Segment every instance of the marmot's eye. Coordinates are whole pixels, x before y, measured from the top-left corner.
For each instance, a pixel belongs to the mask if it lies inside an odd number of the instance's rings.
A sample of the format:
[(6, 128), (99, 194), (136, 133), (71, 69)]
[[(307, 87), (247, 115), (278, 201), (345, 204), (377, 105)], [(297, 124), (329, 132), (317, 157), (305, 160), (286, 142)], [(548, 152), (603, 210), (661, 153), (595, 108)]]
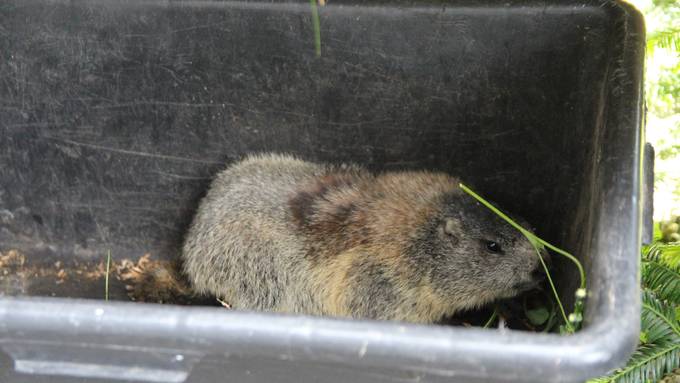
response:
[(486, 246), (488, 251), (495, 253), (500, 253), (501, 251), (501, 247), (498, 243), (491, 241), (487, 241)]

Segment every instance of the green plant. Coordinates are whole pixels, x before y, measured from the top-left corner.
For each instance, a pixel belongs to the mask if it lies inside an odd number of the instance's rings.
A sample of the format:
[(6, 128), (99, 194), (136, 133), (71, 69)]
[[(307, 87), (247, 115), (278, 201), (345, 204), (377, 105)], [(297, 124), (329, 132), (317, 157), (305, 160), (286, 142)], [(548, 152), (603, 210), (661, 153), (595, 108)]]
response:
[(666, 374), (680, 366), (680, 244), (666, 244), (656, 243), (642, 249), (642, 300), (640, 341), (637, 349), (626, 366), (615, 371), (611, 375), (589, 381), (589, 383), (638, 383), (657, 382)]
[[(563, 250), (552, 245), (521, 226), (479, 195), (463, 184), (459, 184), (460, 188), (470, 195), (507, 222), (523, 234), (527, 238), (534, 248), (545, 272), (548, 280), (564, 321), (564, 323), (560, 328), (560, 333), (573, 333), (578, 329), (582, 320), (582, 315), (584, 307), (583, 302), (586, 296), (586, 279), (584, 270), (580, 262), (574, 256)], [(576, 298), (573, 312), (567, 316), (554, 284), (552, 277), (541, 255), (545, 248), (547, 248), (571, 260), (578, 268), (580, 276), (580, 287), (576, 292)], [(485, 327), (492, 321), (492, 317)]]
[(314, 38), (315, 53), (317, 57), (321, 57), (321, 49), (320, 26), (320, 22), (317, 4), (316, 1), (318, 0), (310, 0), (311, 13), (312, 17), (312, 22)]
[(483, 326), (483, 328), (488, 328), (493, 324), (496, 319), (498, 315), (498, 308), (494, 308), (494, 310), (491, 316)]
[(655, 180), (654, 185), (654, 202), (656, 219), (666, 219), (670, 215), (680, 213), (680, 176), (678, 169), (680, 158), (680, 26), (680, 2), (676, 0), (627, 0), (644, 13), (646, 32), (645, 90), (645, 102), (647, 107), (646, 120), (646, 139), (654, 146), (656, 153), (654, 165)]

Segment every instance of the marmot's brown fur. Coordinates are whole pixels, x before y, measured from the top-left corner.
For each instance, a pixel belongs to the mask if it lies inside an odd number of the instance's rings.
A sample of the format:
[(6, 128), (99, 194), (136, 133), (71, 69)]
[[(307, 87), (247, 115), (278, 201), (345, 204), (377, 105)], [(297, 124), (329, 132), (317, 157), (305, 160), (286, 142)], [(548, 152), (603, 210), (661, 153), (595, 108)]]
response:
[(183, 251), (184, 269), (197, 292), (213, 294), (238, 309), (431, 323), (463, 309), (476, 308), (499, 298), (511, 297), (536, 284), (539, 261), (534, 249), (523, 235), (459, 189), (458, 180), (446, 174), (421, 171), (394, 172), (375, 175), (360, 167), (310, 163), (287, 155), (253, 155), (221, 172), (202, 201), (187, 235)]

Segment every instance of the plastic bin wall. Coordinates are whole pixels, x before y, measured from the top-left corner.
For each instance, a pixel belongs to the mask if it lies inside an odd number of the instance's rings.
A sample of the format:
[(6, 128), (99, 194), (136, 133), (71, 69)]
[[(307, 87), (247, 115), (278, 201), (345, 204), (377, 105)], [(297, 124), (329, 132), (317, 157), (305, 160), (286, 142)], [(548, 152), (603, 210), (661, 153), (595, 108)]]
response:
[[(77, 381), (99, 376), (106, 381), (177, 382), (279, 382), (494, 381), (577, 382), (623, 364), (637, 342), (639, 328), (638, 251), (640, 242), (642, 73), (644, 30), (641, 16), (626, 3), (614, 1), (400, 2), (334, 1), (319, 7), (321, 54), (315, 52), (312, 13), (309, 2), (119, 1), (7, 0), (0, 5), (0, 247), (21, 249), (29, 258), (60, 257), (98, 258), (107, 254), (177, 256), (183, 234), (213, 174), (246, 153), (268, 151), (290, 152), (312, 160), (359, 162), (375, 170), (426, 169), (449, 171), (504, 208), (525, 216), (545, 238), (577, 254), (587, 267), (589, 286), (585, 329), (573, 336), (231, 312), (214, 308), (179, 307), (49, 298), (0, 298), (0, 361), (4, 382)], [(568, 265), (563, 265), (560, 289), (568, 301), (577, 280)]]

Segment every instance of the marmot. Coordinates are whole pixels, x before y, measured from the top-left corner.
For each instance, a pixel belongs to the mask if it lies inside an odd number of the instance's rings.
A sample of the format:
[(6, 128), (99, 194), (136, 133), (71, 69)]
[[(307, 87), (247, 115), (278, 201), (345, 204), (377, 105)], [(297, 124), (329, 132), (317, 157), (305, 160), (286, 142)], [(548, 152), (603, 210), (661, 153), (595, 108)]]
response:
[(431, 323), (464, 309), (477, 308), (497, 299), (510, 297), (537, 285), (541, 265), (535, 250), (523, 235), (459, 188), (459, 180), (447, 174), (423, 171), (408, 171), (374, 174), (359, 166), (310, 163), (288, 155), (262, 154), (250, 156), (219, 173), (202, 201), (186, 237), (183, 252), (184, 270), (196, 292), (213, 294), (237, 309)]

